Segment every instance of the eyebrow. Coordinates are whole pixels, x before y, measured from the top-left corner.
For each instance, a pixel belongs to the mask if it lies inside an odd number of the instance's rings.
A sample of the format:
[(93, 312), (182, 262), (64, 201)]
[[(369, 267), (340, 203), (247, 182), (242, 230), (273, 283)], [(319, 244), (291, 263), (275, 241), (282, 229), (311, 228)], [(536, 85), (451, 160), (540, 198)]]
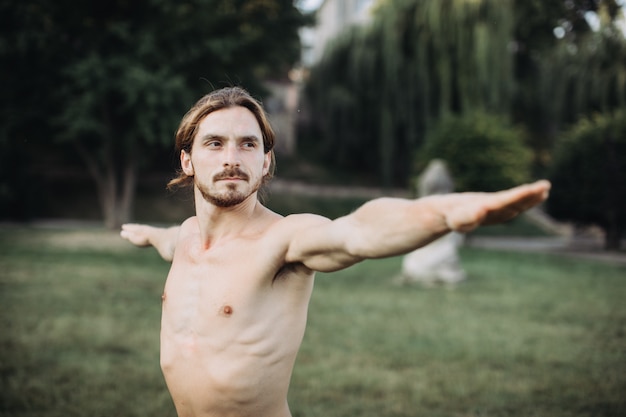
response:
[[(212, 140), (222, 140), (226, 139), (226, 137), (221, 135), (209, 133), (201, 137), (200, 140), (204, 142)], [(246, 135), (236, 138), (243, 141), (252, 141), (260, 143), (262, 142), (261, 140), (258, 136), (254, 135)]]

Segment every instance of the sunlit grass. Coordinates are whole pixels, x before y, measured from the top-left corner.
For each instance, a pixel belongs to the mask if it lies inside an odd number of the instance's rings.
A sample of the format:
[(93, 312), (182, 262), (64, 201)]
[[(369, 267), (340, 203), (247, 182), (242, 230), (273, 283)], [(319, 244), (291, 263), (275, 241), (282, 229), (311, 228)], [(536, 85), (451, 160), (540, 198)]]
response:
[(464, 265), (469, 274), (468, 282), (453, 290), (395, 287), (389, 284), (391, 276), (400, 266), (398, 259), (371, 261), (329, 277), (319, 277), (312, 302), (308, 331), (293, 382), (292, 401), (298, 416), (332, 415), (389, 416), (585, 416), (589, 415), (616, 416), (626, 411), (624, 396), (626, 363), (626, 308), (623, 304), (626, 288), (624, 269), (590, 263), (565, 261), (547, 256), (496, 253), (474, 250), (463, 250)]
[(0, 410), (7, 416), (122, 416), (163, 415), (171, 403), (160, 373), (158, 359), (158, 338), (161, 290), (167, 267), (152, 251), (120, 251), (119, 238), (99, 230), (76, 232), (31, 231), (22, 229), (2, 230), (0, 265), (2, 273), (0, 300), (2, 312), (0, 323), (0, 365), (3, 387), (0, 396)]
[[(289, 399), (294, 417), (386, 416), (621, 416), (626, 414), (626, 272), (623, 267), (535, 254), (517, 254), (464, 248), (462, 258), (470, 279), (455, 289), (394, 286), (391, 280), (400, 269), (400, 258), (366, 262), (336, 274), (319, 274), (310, 308), (308, 330), (296, 364)], [(0, 416), (175, 416), (160, 370), (158, 357), (160, 297), (168, 267), (154, 251), (133, 248), (114, 234), (100, 230), (49, 230), (3, 227), (0, 234)]]

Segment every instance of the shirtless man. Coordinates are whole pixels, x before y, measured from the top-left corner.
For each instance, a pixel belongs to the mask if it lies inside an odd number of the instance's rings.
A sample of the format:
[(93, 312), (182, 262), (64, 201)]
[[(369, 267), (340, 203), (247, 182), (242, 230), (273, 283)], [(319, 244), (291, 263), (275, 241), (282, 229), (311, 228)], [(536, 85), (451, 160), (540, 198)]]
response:
[(365, 259), (388, 257), (407, 253), (451, 231), (467, 232), (481, 225), (505, 221), (546, 199), (550, 185), (545, 180), (496, 193), (469, 193), (440, 195), (414, 200), (383, 198), (370, 201), (351, 214), (334, 220), (311, 214), (281, 216), (264, 207), (257, 199), (258, 188), (272, 176), (274, 135), (261, 105), (240, 88), (226, 88), (206, 95), (184, 116), (176, 136), (176, 149), (180, 152), (181, 172), (171, 183), (175, 186), (193, 185), (196, 214), (177, 227), (157, 228), (145, 225), (123, 225), (121, 236), (138, 246), (154, 246), (164, 259), (172, 262), (162, 298), (161, 367), (179, 417), (289, 417), (287, 393), (296, 356), (303, 338), (315, 271), (339, 271)]

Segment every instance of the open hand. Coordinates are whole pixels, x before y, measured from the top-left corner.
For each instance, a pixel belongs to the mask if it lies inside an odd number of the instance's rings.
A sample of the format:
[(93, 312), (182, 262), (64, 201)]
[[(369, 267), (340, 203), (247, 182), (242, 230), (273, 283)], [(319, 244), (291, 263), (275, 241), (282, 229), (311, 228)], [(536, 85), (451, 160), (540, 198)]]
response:
[(446, 221), (449, 228), (459, 232), (468, 232), (482, 225), (489, 225), (504, 222), (537, 205), (547, 199), (551, 185), (548, 181), (542, 180), (531, 184), (522, 185), (508, 190), (492, 193), (461, 193), (453, 196), (454, 201), (450, 200), (450, 207), (446, 215)]
[(151, 245), (149, 238), (150, 233), (153, 228), (154, 227), (146, 225), (138, 224), (124, 224), (120, 233), (120, 236), (133, 244), (137, 246), (143, 247)]

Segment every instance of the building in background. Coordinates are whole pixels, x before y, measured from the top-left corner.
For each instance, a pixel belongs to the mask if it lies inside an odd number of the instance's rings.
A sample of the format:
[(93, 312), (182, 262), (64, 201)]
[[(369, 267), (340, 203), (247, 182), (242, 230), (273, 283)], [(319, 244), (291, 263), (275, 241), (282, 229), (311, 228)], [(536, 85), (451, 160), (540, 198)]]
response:
[(297, 145), (296, 126), (299, 120), (307, 117), (306, 109), (301, 108), (299, 99), (301, 83), (306, 76), (307, 69), (316, 63), (323, 55), (326, 44), (348, 27), (357, 24), (365, 24), (371, 20), (371, 13), (376, 0), (322, 0), (315, 12), (316, 22), (314, 27), (300, 28), (300, 35), (302, 47), (300, 68), (295, 68), (290, 72), (290, 81), (280, 82), (269, 82), (265, 84), (271, 93), (264, 103), (277, 136), (277, 143), (276, 152), (285, 155), (294, 155)]
[(359, 24), (365, 24), (371, 20), (371, 13), (376, 0), (323, 0), (315, 13), (316, 19), (316, 25), (311, 28), (303, 28), (301, 31), (302, 49), (302, 62), (304, 67), (309, 67), (319, 60), (323, 55), (327, 43), (342, 32), (341, 31), (352, 25)]

